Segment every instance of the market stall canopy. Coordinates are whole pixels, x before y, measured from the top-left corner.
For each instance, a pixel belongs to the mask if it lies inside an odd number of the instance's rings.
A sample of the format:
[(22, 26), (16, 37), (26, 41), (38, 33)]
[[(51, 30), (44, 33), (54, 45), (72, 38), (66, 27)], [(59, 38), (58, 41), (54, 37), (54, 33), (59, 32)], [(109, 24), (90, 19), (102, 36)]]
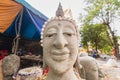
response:
[[(39, 41), (40, 39), (40, 34), (42, 27), (42, 26), (44, 23), (48, 18), (40, 12), (34, 8), (29, 4), (26, 1), (22, 0), (4, 0), (0, 1), (0, 33), (1, 33), (6, 36), (16, 37), (17, 33), (18, 33), (18, 29), (20, 29), (20, 38), (31, 40)], [(21, 18), (21, 22), (20, 20)]]

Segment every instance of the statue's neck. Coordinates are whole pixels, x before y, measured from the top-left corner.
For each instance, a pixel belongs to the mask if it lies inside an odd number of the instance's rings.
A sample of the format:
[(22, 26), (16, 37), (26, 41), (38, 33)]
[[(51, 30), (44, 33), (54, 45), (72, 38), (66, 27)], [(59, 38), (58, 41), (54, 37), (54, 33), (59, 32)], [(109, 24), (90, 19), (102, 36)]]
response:
[(47, 79), (45, 80), (78, 80), (77, 75), (76, 77), (74, 70), (73, 72), (73, 68), (71, 69), (66, 72), (62, 74), (57, 74), (51, 71), (50, 70), (47, 76)]

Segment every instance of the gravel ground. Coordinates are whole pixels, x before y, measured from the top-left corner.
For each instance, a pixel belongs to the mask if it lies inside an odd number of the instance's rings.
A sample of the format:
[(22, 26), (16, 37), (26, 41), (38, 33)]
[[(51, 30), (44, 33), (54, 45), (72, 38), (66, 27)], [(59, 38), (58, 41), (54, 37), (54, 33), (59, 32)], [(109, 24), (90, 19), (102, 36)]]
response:
[(107, 63), (108, 60), (99, 59), (95, 59), (98, 61), (100, 67), (105, 74), (106, 75), (106, 79), (103, 80), (120, 80), (120, 60), (117, 60), (117, 65), (119, 66), (116, 67), (108, 66)]

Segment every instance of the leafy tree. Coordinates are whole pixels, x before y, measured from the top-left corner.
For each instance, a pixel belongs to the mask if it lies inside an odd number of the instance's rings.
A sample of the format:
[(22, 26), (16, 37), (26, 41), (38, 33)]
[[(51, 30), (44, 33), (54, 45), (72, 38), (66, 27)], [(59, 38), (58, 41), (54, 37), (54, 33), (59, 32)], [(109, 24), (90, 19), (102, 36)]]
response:
[[(111, 47), (110, 48), (111, 45), (106, 36), (108, 35), (105, 34), (107, 30), (106, 27), (105, 28), (103, 24), (90, 24), (92, 25), (87, 24), (89, 25), (84, 25), (81, 29), (81, 34), (82, 40), (81, 40), (84, 47), (88, 49), (89, 43), (92, 45), (89, 45), (96, 49), (96, 52), (99, 48), (99, 50), (103, 50), (104, 48), (104, 51), (109, 51)], [(108, 47), (105, 46), (109, 46), (109, 50), (108, 48), (107, 50)]]
[(102, 24), (101, 23), (107, 28), (106, 35), (107, 33), (107, 38), (109, 38), (109, 42), (110, 40), (112, 46), (115, 48), (116, 52), (116, 57), (119, 57), (119, 47), (117, 37), (116, 38), (114, 30), (112, 30), (112, 28), (111, 24), (117, 19), (115, 18), (119, 18), (120, 12), (120, 1), (118, 0), (85, 0), (85, 1), (87, 5), (86, 9), (85, 7), (86, 14), (83, 20), (83, 25), (85, 25), (98, 23)]

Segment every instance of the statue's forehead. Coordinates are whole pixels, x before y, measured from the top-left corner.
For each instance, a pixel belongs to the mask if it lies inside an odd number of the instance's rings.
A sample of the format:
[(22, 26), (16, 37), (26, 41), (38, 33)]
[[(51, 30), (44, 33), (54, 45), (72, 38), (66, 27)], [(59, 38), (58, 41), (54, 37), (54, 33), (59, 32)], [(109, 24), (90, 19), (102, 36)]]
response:
[(72, 26), (74, 24), (67, 20), (54, 20), (49, 22), (48, 23), (46, 26), (49, 25), (54, 25), (55, 24), (59, 26), (60, 24), (64, 24), (64, 25), (68, 24), (66, 25), (71, 25)]
[(67, 28), (75, 29), (76, 26), (72, 23), (70, 21), (62, 20), (63, 21), (55, 20), (57, 21), (52, 21), (47, 23), (45, 29), (56, 27)]
[(76, 34), (76, 30), (74, 25), (68, 21), (53, 21), (49, 23), (48, 23), (45, 29), (44, 30), (43, 34), (44, 32), (44, 34), (48, 32), (49, 31), (61, 31), (62, 29), (62, 31), (75, 32)]

